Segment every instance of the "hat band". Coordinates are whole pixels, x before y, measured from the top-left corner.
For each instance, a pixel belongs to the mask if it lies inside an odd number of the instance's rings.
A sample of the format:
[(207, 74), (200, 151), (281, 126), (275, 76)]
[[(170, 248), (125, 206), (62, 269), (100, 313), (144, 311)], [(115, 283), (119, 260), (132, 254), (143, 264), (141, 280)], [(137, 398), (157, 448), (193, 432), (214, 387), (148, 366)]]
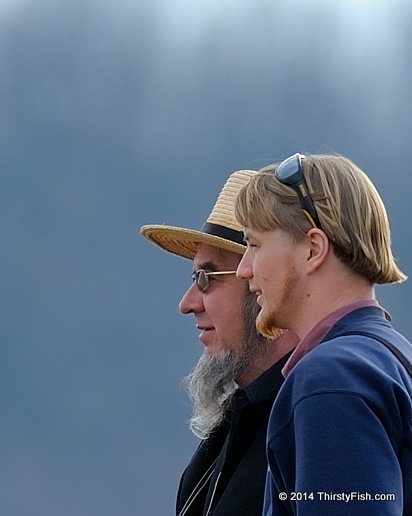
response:
[(219, 225), (211, 223), (205, 222), (202, 227), (201, 231), (205, 233), (209, 234), (246, 246), (244, 239), (244, 235), (242, 231), (237, 231), (224, 226)]

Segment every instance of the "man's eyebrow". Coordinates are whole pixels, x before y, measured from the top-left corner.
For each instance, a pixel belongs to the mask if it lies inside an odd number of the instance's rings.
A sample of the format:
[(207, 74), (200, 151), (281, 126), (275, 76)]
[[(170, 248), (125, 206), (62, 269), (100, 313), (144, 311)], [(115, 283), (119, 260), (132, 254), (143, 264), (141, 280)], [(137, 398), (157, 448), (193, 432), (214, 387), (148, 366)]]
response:
[(245, 243), (246, 241), (246, 243), (250, 240), (251, 236), (248, 232), (245, 231), (244, 234), (243, 239)]
[(216, 264), (212, 261), (208, 261), (200, 263), (197, 270), (201, 269), (212, 272), (218, 271), (218, 268)]

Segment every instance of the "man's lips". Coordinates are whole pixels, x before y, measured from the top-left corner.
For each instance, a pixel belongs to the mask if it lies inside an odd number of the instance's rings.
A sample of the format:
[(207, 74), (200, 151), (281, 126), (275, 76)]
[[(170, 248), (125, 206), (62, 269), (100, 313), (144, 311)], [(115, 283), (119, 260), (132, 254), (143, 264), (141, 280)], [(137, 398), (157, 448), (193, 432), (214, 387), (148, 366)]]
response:
[(209, 327), (198, 325), (196, 325), (196, 328), (203, 333), (206, 332), (214, 330), (214, 327)]

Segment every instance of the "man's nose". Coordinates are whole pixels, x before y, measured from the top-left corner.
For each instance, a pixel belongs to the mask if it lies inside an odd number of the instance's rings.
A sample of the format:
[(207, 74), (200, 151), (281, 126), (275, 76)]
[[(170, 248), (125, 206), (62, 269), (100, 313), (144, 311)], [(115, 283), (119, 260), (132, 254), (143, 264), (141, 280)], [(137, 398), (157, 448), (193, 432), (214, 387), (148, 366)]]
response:
[(203, 303), (203, 295), (197, 286), (195, 281), (192, 285), (191, 285), (183, 296), (179, 304), (179, 309), (182, 314), (199, 313), (204, 310)]

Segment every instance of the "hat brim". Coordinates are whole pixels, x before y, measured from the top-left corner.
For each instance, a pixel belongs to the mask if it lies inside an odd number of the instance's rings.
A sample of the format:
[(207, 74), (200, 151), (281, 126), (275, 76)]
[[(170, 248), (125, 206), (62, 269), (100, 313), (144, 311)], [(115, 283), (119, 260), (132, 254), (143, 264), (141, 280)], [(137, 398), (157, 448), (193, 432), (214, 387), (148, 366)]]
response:
[(142, 235), (156, 245), (171, 253), (188, 259), (193, 260), (197, 252), (199, 244), (206, 244), (228, 251), (243, 255), (246, 249), (244, 245), (232, 241), (227, 239), (200, 231), (171, 226), (161, 225), (143, 225), (140, 231)]

